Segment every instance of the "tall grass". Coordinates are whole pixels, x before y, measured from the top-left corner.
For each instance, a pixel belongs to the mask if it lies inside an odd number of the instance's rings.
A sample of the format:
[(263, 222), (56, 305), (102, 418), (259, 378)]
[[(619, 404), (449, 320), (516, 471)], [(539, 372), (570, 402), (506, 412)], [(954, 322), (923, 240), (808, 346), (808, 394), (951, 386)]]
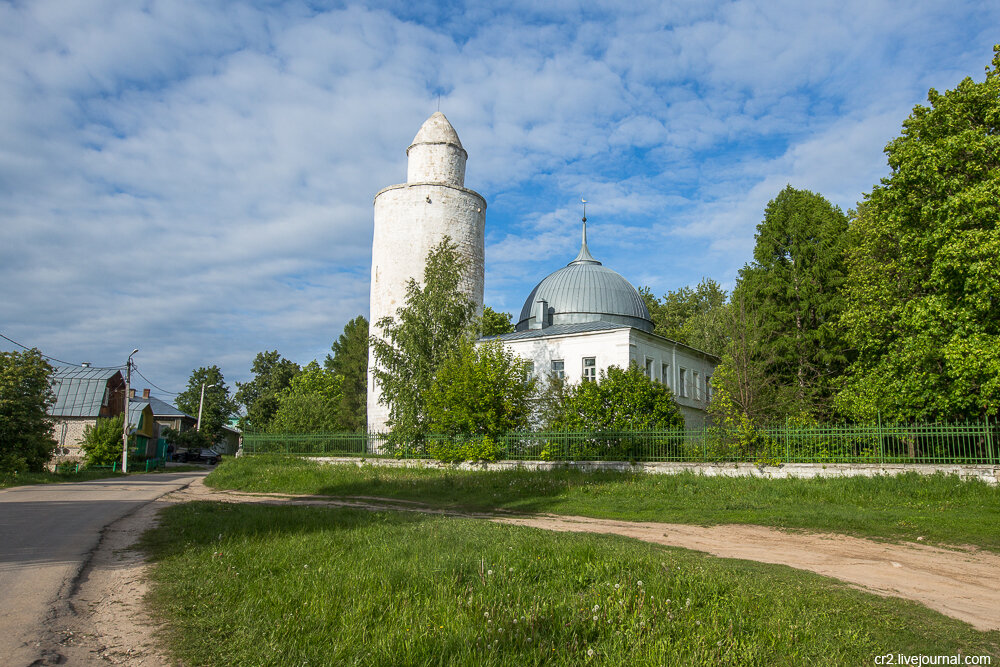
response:
[(866, 594), (821, 577), (783, 567), (714, 558), (608, 536), (562, 534), (483, 522), (408, 514), (308, 507), (192, 503), (169, 508), (143, 543), (155, 559), (153, 603), (169, 621), (168, 641), (176, 657), (191, 665), (494, 665), (833, 664), (866, 664), (882, 653), (933, 654), (996, 654), (1000, 632), (982, 633), (913, 603)]
[(206, 483), (219, 488), (345, 496), (375, 496), (420, 501), (437, 506), (574, 514), (603, 518), (704, 524), (737, 523), (847, 533), (888, 540), (915, 540), (918, 536), (937, 543), (973, 545), (1000, 552), (1000, 488), (976, 481), (961, 481), (957, 476), (908, 474), (899, 476), (799, 479), (777, 479), (708, 477), (690, 473), (673, 475), (603, 472), (586, 473), (570, 469), (550, 471), (472, 471), (323, 464), (290, 457), (257, 456), (227, 461), (206, 478)]

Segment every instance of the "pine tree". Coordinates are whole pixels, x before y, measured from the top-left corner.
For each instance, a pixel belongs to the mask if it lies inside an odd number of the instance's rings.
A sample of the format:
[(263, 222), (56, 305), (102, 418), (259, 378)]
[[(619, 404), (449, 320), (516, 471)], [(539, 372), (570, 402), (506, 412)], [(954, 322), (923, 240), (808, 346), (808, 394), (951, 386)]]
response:
[(353, 432), (360, 432), (365, 430), (367, 422), (367, 382), (369, 325), (366, 318), (360, 315), (346, 324), (343, 333), (331, 346), (333, 356), (327, 355), (324, 365), (329, 370), (343, 378), (341, 388), (342, 393), (337, 408), (337, 418), (343, 429)]
[(757, 227), (754, 261), (741, 271), (736, 290), (757, 319), (763, 335), (759, 342), (759, 358), (766, 360), (764, 372), (772, 384), (789, 389), (793, 412), (822, 419), (830, 416), (835, 382), (843, 372), (848, 360), (846, 347), (837, 323), (844, 306), (842, 291), (845, 279), (844, 241), (847, 231), (847, 217), (821, 195), (787, 186), (766, 208), (764, 219)]

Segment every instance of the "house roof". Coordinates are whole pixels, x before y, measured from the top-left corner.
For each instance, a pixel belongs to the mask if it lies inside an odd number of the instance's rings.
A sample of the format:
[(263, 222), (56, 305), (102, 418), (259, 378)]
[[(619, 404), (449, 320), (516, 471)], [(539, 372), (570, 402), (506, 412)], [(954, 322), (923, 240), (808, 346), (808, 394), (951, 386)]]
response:
[(172, 405), (154, 396), (149, 396), (148, 401), (153, 412), (154, 418), (167, 418), (186, 417), (193, 420), (196, 418), (191, 416)]
[(623, 329), (635, 329), (643, 335), (664, 341), (691, 350), (711, 359), (717, 363), (721, 360), (715, 355), (683, 343), (669, 339), (654, 333), (641, 330), (629, 325), (603, 321), (592, 321), (548, 326), (543, 329), (531, 329), (493, 336), (479, 338), (480, 342), (497, 340), (505, 342), (532, 339), (541, 339), (563, 335), (591, 333)]
[(132, 398), (129, 402), (129, 426), (137, 426), (139, 425), (142, 413), (149, 404), (149, 401), (145, 399), (138, 399)]
[(592, 321), (564, 324), (560, 324), (549, 326), (543, 329), (530, 329), (489, 337), (485, 337), (480, 340), (495, 340), (508, 341), (550, 337), (554, 336), (630, 328), (629, 325), (602, 321)]
[(121, 373), (116, 369), (81, 367), (57, 367), (51, 377), (52, 389), (56, 397), (55, 403), (49, 410), (49, 415), (68, 417), (95, 417), (100, 415), (101, 409), (105, 402), (105, 394), (109, 380)]

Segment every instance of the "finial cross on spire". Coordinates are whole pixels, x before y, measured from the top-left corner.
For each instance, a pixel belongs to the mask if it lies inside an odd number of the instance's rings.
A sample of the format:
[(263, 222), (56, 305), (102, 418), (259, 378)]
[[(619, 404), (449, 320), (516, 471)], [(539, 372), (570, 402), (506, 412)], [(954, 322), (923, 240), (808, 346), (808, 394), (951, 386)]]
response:
[(586, 206), (587, 200), (582, 199), (583, 206), (582, 229), (582, 240), (581, 249), (576, 259), (569, 264), (602, 264), (594, 258), (589, 251), (587, 244), (587, 229)]

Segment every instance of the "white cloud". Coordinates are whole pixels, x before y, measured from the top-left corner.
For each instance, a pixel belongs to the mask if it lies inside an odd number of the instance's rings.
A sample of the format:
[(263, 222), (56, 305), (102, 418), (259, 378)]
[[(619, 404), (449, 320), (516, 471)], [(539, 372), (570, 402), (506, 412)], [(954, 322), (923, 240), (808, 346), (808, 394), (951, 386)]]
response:
[(748, 257), (763, 207), (786, 183), (819, 191), (846, 208), (885, 172), (881, 148), (930, 85), (947, 89), (968, 73), (980, 79), (999, 11), (971, 3), (634, 3), (543, 3), (447, 5), (422, 14), (401, 3), (320, 11), (294, 3), (268, 7), (239, 3), (42, 1), (0, 5), (0, 135), (0, 330), (56, 356), (112, 365), (138, 345), (143, 373), (162, 386), (178, 390), (192, 367), (218, 362), (230, 380), (245, 379), (255, 352), (273, 348), (302, 363), (324, 353), (349, 318), (366, 312), (373, 195), (405, 177), (405, 148), (440, 100), (470, 153), (467, 184), (488, 197), (487, 301), (516, 312), (533, 282), (573, 258), (578, 247), (580, 197), (590, 199), (591, 246), (605, 263), (659, 293), (710, 275), (727, 282)]

